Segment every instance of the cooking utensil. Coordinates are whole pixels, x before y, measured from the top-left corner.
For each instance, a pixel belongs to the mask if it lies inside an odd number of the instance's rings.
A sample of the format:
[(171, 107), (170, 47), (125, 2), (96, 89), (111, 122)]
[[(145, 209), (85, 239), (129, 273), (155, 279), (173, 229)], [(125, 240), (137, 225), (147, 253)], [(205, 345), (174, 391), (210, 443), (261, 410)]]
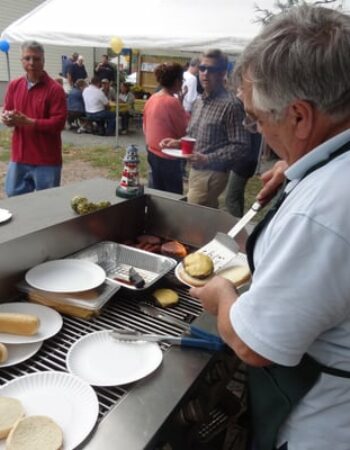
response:
[(129, 334), (112, 332), (112, 337), (118, 341), (133, 342), (160, 342), (165, 341), (173, 345), (178, 345), (184, 347), (191, 347), (200, 348), (208, 350), (219, 351), (225, 346), (223, 342), (220, 343), (216, 341), (184, 336), (180, 337), (176, 337), (169, 335), (145, 334)]
[(132, 284), (138, 288), (140, 288), (144, 287), (145, 283), (145, 281), (143, 277), (133, 268), (135, 267), (130, 267), (129, 272), (129, 279)]
[(239, 245), (233, 240), (237, 235), (252, 219), (263, 206), (258, 202), (255, 202), (244, 216), (237, 222), (233, 228), (229, 230), (227, 234), (219, 232), (216, 235), (211, 241), (197, 251), (206, 254), (213, 260), (215, 273), (228, 267), (233, 260), (237, 255), (239, 251)]
[(157, 318), (165, 322), (176, 325), (180, 327), (185, 331), (195, 337), (209, 341), (216, 342), (221, 345), (224, 343), (220, 337), (213, 334), (195, 326), (185, 323), (180, 320), (162, 312), (161, 312), (155, 307), (151, 305), (140, 303), (139, 306), (140, 310), (147, 315), (152, 317)]
[[(154, 254), (146, 251), (110, 241), (103, 241), (80, 251), (70, 256), (70, 258), (85, 259), (94, 262), (100, 266), (105, 270), (107, 279), (114, 283), (118, 283), (126, 288), (135, 290), (140, 289), (147, 289), (176, 266), (176, 260), (162, 255)], [(142, 288), (136, 286), (129, 278), (129, 271), (132, 266), (145, 282)]]

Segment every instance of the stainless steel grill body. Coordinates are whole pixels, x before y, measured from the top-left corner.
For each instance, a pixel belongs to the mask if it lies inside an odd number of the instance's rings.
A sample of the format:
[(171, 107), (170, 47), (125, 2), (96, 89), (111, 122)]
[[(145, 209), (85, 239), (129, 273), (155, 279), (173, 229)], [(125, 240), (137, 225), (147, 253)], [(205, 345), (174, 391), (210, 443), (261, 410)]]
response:
[[(185, 203), (175, 196), (168, 196), (156, 191), (150, 191), (144, 196), (130, 200), (122, 200), (114, 197), (115, 184), (107, 180), (97, 179), (75, 185), (30, 194), (1, 202), (1, 206), (9, 209), (13, 214), (14, 220), (1, 229), (0, 242), (0, 301), (8, 301), (16, 283), (29, 268), (44, 261), (64, 257), (103, 240), (118, 242), (133, 238), (142, 233), (154, 234), (167, 239), (176, 239), (197, 248), (210, 240), (218, 231), (227, 232), (236, 221), (226, 213)], [(213, 357), (211, 352), (177, 348), (162, 344), (164, 355), (163, 363), (157, 371), (145, 379), (130, 385), (111, 388), (96, 388), (100, 406), (99, 422), (95, 431), (81, 447), (91, 450), (127, 449), (134, 450), (152, 447), (157, 435)], [(214, 320), (203, 313), (200, 304), (188, 295), (188, 289), (179, 283), (172, 272), (150, 289), (139, 292), (122, 289), (110, 301), (100, 316), (89, 321), (65, 317), (63, 328), (58, 335), (44, 343), (39, 353), (26, 362), (0, 371), (0, 384), (27, 373), (50, 370), (66, 370), (65, 359), (68, 349), (79, 337), (94, 331), (123, 327), (145, 332), (180, 335), (184, 328), (145, 315), (138, 309), (138, 301), (151, 302), (151, 290), (158, 286), (175, 288), (181, 299), (179, 305), (166, 312), (181, 320), (196, 320), (196, 324), (215, 332)], [(76, 216), (69, 207), (71, 196), (82, 194), (94, 200), (112, 200), (112, 207), (84, 216)], [(242, 245), (245, 239), (244, 231), (238, 239)]]

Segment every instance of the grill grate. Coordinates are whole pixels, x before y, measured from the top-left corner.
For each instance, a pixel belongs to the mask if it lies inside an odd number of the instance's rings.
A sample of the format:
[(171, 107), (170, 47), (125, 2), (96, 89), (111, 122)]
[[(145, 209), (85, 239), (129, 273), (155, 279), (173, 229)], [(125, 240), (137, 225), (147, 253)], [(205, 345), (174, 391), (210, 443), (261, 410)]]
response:
[[(67, 352), (75, 341), (89, 333), (106, 329), (121, 328), (127, 328), (146, 333), (169, 334), (177, 336), (183, 333), (183, 329), (179, 326), (162, 322), (158, 319), (147, 316), (139, 310), (137, 301), (152, 302), (151, 292), (143, 291), (139, 293), (122, 288), (105, 306), (100, 316), (94, 318), (89, 321), (82, 319), (64, 316), (64, 323), (62, 329), (57, 335), (45, 342), (39, 352), (28, 360), (15, 366), (0, 370), (0, 385), (24, 375), (37, 372), (54, 370), (59, 371), (67, 371), (65, 361)], [(173, 273), (170, 273), (161, 281), (178, 292), (180, 299), (179, 304), (167, 310), (168, 314), (189, 323), (201, 313), (202, 308), (199, 302), (190, 297), (186, 288), (179, 284)], [(121, 387), (95, 388), (99, 402), (99, 421), (115, 406), (130, 389), (131, 385)], [(166, 352), (170, 345), (162, 342), (161, 349)]]

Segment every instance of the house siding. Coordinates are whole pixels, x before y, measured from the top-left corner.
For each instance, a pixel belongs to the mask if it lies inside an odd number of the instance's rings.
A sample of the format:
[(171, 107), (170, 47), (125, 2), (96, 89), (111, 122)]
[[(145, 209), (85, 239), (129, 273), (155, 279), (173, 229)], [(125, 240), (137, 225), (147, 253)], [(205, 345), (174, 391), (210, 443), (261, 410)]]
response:
[[(75, 51), (83, 55), (85, 60), (85, 64), (89, 77), (93, 75), (94, 59), (94, 49), (90, 47), (76, 47), (44, 45), (45, 51), (45, 70), (54, 78), (58, 76), (61, 71), (62, 65), (61, 66), (62, 56), (69, 56)], [(0, 0), (0, 33), (13, 22), (26, 14), (41, 4), (44, 0)], [(10, 67), (10, 75), (11, 79), (17, 78), (23, 74), (22, 66), (20, 62), (20, 43), (10, 43), (9, 59)], [(8, 76), (6, 54), (0, 51), (0, 106), (3, 102), (4, 94), (8, 81)], [(96, 48), (95, 53), (96, 62), (100, 60), (100, 56), (108, 50), (101, 48)]]

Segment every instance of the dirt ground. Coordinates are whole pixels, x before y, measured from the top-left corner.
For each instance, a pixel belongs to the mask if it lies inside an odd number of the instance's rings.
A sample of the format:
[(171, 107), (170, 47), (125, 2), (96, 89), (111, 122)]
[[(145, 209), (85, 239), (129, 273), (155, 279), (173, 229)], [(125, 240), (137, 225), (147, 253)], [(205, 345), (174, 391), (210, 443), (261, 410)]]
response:
[[(64, 185), (79, 181), (85, 180), (97, 177), (104, 177), (108, 174), (108, 169), (92, 167), (91, 165), (85, 162), (81, 161), (76, 161), (67, 163), (63, 165), (61, 185)], [(6, 196), (4, 192), (4, 182), (6, 171), (6, 164), (0, 161), (0, 199), (4, 199)]]
[[(61, 185), (65, 185), (67, 184), (97, 177), (106, 177), (108, 173), (108, 168), (94, 167), (88, 163), (80, 160), (76, 160), (73, 162), (65, 162), (63, 165)], [(111, 146), (115, 145), (115, 141), (112, 137), (96, 136), (90, 134), (80, 135), (70, 131), (64, 130), (62, 134), (62, 140), (64, 144), (87, 147), (92, 146)], [(140, 151), (144, 151), (144, 146), (145, 148), (143, 133), (141, 128), (133, 129), (130, 132), (128, 136), (119, 136), (119, 144), (124, 147), (126, 147), (131, 144), (137, 145)], [(0, 199), (4, 199), (6, 196), (4, 192), (4, 183), (7, 164), (0, 161)]]

